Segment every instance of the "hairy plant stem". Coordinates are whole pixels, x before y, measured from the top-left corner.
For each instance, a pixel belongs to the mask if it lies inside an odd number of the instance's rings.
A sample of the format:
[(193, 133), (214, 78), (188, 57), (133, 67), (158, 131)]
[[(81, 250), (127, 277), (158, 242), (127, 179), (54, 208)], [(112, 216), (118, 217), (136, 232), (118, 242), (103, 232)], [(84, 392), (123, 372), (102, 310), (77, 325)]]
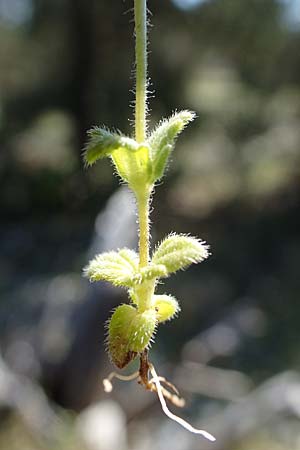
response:
[(139, 219), (139, 256), (140, 258), (139, 265), (141, 268), (147, 266), (149, 261), (149, 230), (150, 226), (149, 219), (149, 198), (150, 196), (149, 191), (141, 194), (137, 195), (137, 200)]
[(135, 30), (136, 44), (135, 48), (136, 60), (136, 89), (135, 112), (135, 136), (137, 142), (144, 142), (146, 139), (146, 131), (147, 91), (147, 0), (134, 0), (134, 8)]
[[(149, 263), (149, 237), (150, 233), (149, 231), (150, 227), (149, 214), (149, 206), (151, 191), (151, 189), (147, 187), (144, 192), (137, 193), (137, 200), (139, 220), (139, 264), (140, 268), (146, 267)], [(152, 280), (142, 284), (137, 291), (139, 299), (139, 307), (138, 309), (142, 312), (150, 307), (152, 297), (154, 293), (155, 284), (156, 283)]]
[[(136, 61), (136, 88), (135, 111), (135, 137), (137, 142), (144, 142), (146, 139), (146, 129), (147, 123), (146, 119), (147, 107), (147, 0), (134, 0), (135, 35), (136, 39), (135, 51)], [(139, 223), (139, 264), (140, 268), (146, 267), (149, 262), (150, 221), (149, 219), (150, 211), (150, 197), (152, 188), (145, 184), (143, 188), (142, 187), (135, 193), (137, 200)], [(141, 286), (139, 290), (139, 309), (142, 311), (148, 308), (154, 291), (154, 282), (148, 282)]]
[[(146, 113), (147, 91), (147, 0), (134, 0), (134, 8), (135, 30), (136, 44), (135, 48), (136, 58), (136, 90), (135, 113), (135, 133), (137, 142), (144, 142), (146, 139)], [(149, 258), (149, 199), (150, 195), (149, 188), (145, 187), (136, 192), (139, 220), (139, 241), (140, 267), (147, 266)]]

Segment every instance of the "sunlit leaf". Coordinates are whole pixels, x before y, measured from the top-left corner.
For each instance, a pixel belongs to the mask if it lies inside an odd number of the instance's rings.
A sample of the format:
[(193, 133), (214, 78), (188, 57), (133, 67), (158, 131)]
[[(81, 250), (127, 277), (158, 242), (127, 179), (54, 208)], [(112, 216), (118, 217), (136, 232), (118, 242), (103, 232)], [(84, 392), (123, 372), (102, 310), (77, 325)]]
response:
[(129, 287), (133, 285), (133, 280), (138, 268), (138, 256), (134, 251), (127, 249), (123, 249), (118, 252), (113, 251), (97, 255), (88, 265), (84, 270), (85, 276), (89, 278), (91, 282), (98, 281), (107, 281), (117, 286), (125, 286)]
[(130, 305), (124, 304), (118, 307), (117, 307), (109, 322), (108, 329), (108, 349), (113, 362), (117, 367), (122, 368), (135, 358), (135, 356), (149, 346), (151, 339), (154, 334), (157, 322), (155, 310), (147, 310), (141, 313), (134, 307)]
[(170, 154), (174, 147), (176, 139), (189, 122), (193, 121), (195, 117), (195, 113), (185, 110), (174, 114), (168, 119), (163, 120), (151, 134), (147, 142), (149, 143), (151, 150), (151, 157), (153, 165), (153, 182), (161, 178), (162, 177)]
[(179, 304), (175, 298), (169, 295), (154, 295), (153, 300), (153, 308), (156, 310), (157, 316), (158, 321), (161, 322), (172, 319), (180, 310)]
[(124, 149), (128, 151), (133, 152), (138, 151), (139, 145), (136, 141), (132, 139), (117, 133), (109, 131), (108, 129), (99, 127), (94, 127), (88, 131), (88, 141), (84, 149), (83, 157), (86, 165), (89, 166), (93, 165), (97, 160), (112, 155), (116, 150)]
[(124, 181), (126, 181), (133, 189), (135, 191), (139, 190), (140, 187), (143, 188), (151, 177), (152, 169), (149, 152), (149, 147), (145, 145), (141, 144), (135, 152), (131, 152), (127, 151), (122, 148), (118, 149), (112, 155), (112, 159), (114, 163), (118, 173)]
[(152, 280), (156, 278), (160, 278), (168, 276), (167, 275), (167, 271), (165, 265), (151, 264), (141, 269), (140, 268), (134, 279), (135, 284), (139, 284), (147, 280)]
[(158, 246), (153, 255), (152, 264), (165, 265), (168, 274), (175, 272), (180, 269), (184, 269), (193, 263), (198, 263), (209, 257), (208, 247), (205, 242), (189, 236), (183, 235), (174, 235), (169, 236)]

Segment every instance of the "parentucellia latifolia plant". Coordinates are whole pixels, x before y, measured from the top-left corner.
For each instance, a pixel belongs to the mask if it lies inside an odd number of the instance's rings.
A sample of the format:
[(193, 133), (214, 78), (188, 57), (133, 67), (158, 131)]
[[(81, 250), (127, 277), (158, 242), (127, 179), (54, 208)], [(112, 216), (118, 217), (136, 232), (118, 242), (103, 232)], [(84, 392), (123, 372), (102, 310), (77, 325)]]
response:
[(209, 256), (208, 246), (202, 240), (183, 234), (170, 234), (157, 246), (150, 256), (150, 243), (149, 224), (150, 202), (156, 183), (162, 179), (177, 138), (184, 129), (195, 117), (194, 113), (186, 110), (174, 113), (169, 119), (162, 120), (151, 133), (147, 128), (147, 0), (134, 0), (135, 39), (136, 43), (135, 50), (136, 59), (135, 66), (136, 83), (135, 90), (135, 117), (134, 137), (129, 137), (115, 131), (111, 131), (105, 127), (94, 127), (88, 131), (88, 140), (83, 153), (85, 166), (91, 166), (100, 159), (107, 157), (111, 160), (119, 177), (128, 185), (135, 197), (138, 211), (139, 233), (139, 253), (127, 248), (96, 255), (84, 270), (84, 274), (91, 282), (106, 281), (126, 289), (129, 297), (129, 304), (122, 304), (115, 309), (108, 323), (108, 351), (111, 359), (117, 368), (122, 369), (136, 358), (140, 358), (140, 366), (138, 371), (129, 376), (113, 372), (103, 381), (106, 392), (112, 390), (112, 379), (131, 380), (137, 378), (145, 388), (157, 393), (165, 414), (193, 433), (199, 434), (212, 441), (216, 440), (212, 435), (203, 430), (196, 429), (168, 409), (165, 398), (177, 406), (183, 406), (184, 402), (174, 385), (158, 375), (148, 358), (148, 350), (159, 324), (174, 318), (181, 311), (177, 300), (171, 295), (161, 295), (155, 293), (158, 282), (181, 269), (185, 269), (193, 263), (199, 263)]

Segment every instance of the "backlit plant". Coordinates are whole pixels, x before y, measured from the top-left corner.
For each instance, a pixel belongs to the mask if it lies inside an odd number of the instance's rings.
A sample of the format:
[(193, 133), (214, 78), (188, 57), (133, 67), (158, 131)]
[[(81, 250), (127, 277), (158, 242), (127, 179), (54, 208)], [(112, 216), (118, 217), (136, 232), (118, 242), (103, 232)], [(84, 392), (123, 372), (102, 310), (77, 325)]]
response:
[[(135, 123), (134, 137), (129, 137), (117, 132), (109, 130), (105, 127), (94, 127), (88, 133), (88, 141), (84, 150), (84, 162), (89, 167), (100, 159), (107, 157), (111, 159), (117, 173), (133, 192), (136, 199), (139, 222), (139, 253), (126, 248), (97, 255), (84, 270), (85, 275), (92, 281), (107, 281), (116, 286), (121, 286), (127, 290), (130, 303), (118, 306), (113, 313), (108, 325), (108, 349), (112, 362), (121, 370), (136, 358), (140, 357), (140, 370), (129, 377), (113, 372), (104, 382), (104, 386), (107, 391), (112, 389), (111, 381), (113, 377), (125, 380), (139, 377), (140, 383), (150, 390), (157, 392), (164, 411), (169, 417), (178, 422), (190, 431), (201, 434), (210, 440), (214, 440), (213, 436), (203, 430), (197, 430), (182, 419), (170, 412), (166, 405), (165, 397), (178, 406), (183, 406), (184, 402), (173, 385), (157, 375), (155, 369), (148, 359), (148, 348), (154, 337), (156, 329), (159, 324), (175, 317), (180, 310), (178, 302), (173, 296), (155, 294), (158, 282), (179, 270), (184, 269), (193, 263), (199, 263), (209, 256), (208, 247), (202, 240), (186, 235), (169, 234), (150, 254), (149, 224), (150, 200), (156, 183), (162, 179), (177, 138), (184, 129), (195, 117), (194, 112), (186, 111), (176, 112), (168, 120), (162, 120), (151, 133), (147, 128), (147, 0), (134, 0), (136, 50)], [(153, 376), (149, 380), (149, 372)]]

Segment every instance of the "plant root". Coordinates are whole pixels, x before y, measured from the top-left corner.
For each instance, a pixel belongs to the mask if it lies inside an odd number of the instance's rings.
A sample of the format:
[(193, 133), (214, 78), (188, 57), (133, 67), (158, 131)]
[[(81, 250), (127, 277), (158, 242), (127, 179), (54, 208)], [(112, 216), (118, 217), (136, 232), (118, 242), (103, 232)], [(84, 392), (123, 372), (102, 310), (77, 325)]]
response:
[(113, 371), (114, 372), (111, 372), (107, 378), (103, 379), (103, 383), (104, 391), (108, 393), (112, 392), (113, 388), (112, 382), (113, 378), (116, 378), (122, 381), (131, 381), (139, 377), (139, 371), (137, 371), (130, 375), (123, 375)]
[[(157, 393), (162, 409), (165, 415), (192, 433), (200, 435), (212, 442), (217, 439), (205, 430), (195, 428), (185, 420), (170, 411), (166, 403), (166, 399), (174, 405), (178, 407), (183, 407), (185, 404), (185, 400), (181, 397), (177, 388), (164, 377), (158, 376), (152, 363), (149, 362), (148, 357), (148, 351), (144, 350), (140, 355), (140, 365), (139, 370), (129, 375), (122, 375), (116, 372), (111, 372), (107, 378), (103, 380), (103, 384), (105, 392), (111, 392), (113, 388), (112, 381), (115, 377), (116, 378), (122, 381), (130, 381), (139, 378), (138, 382), (148, 390)], [(166, 389), (162, 384), (166, 385), (170, 390)], [(152, 377), (149, 380), (149, 371)]]
[(156, 391), (162, 407), (162, 409), (166, 416), (180, 425), (192, 433), (201, 435), (208, 440), (214, 442), (216, 438), (206, 431), (201, 429), (197, 429), (180, 417), (171, 412), (168, 408), (165, 399), (164, 389), (161, 385), (160, 378), (157, 374), (153, 365), (150, 363), (150, 371), (153, 377), (152, 381), (156, 386)]

